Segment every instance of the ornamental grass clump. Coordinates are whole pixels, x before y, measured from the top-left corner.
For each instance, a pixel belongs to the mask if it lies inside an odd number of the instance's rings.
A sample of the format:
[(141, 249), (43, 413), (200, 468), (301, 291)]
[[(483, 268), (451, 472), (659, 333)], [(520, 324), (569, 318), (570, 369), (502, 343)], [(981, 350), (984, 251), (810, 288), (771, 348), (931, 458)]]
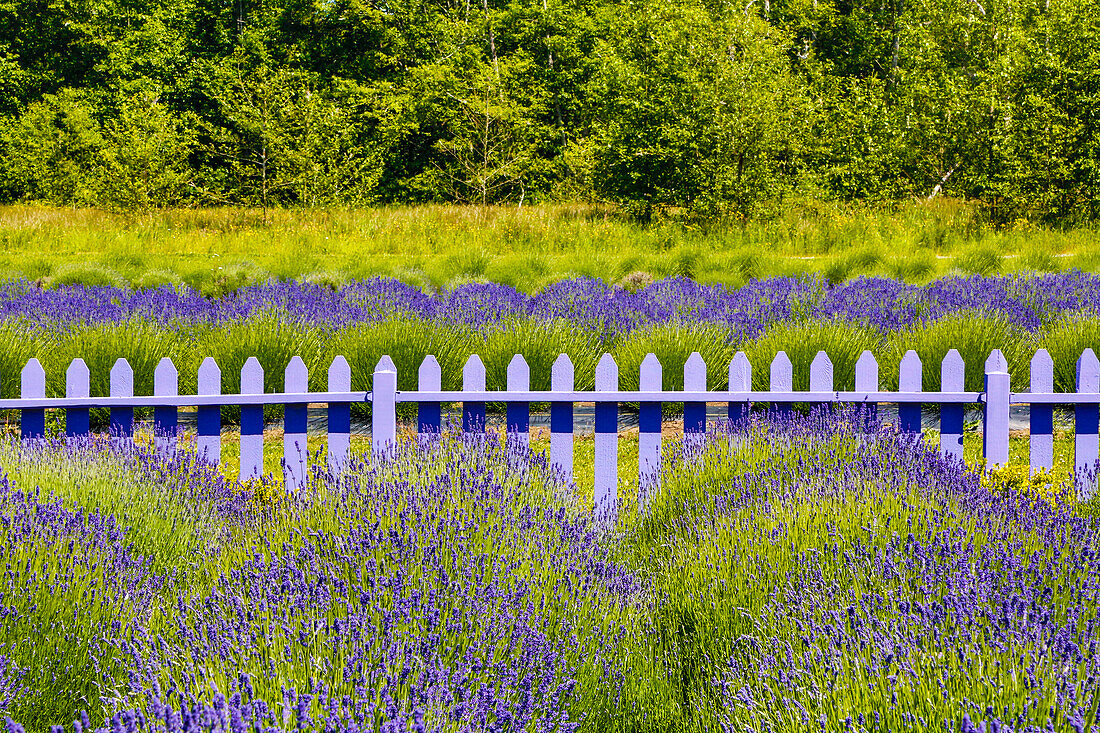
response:
[(1057, 321), (1043, 334), (1040, 345), (1047, 350), (1052, 359), (1054, 367), (1054, 391), (1059, 392), (1076, 392), (1076, 383), (1077, 363), (1086, 348), (1090, 348), (1100, 356), (1100, 317), (1091, 316), (1069, 316)]
[(784, 322), (774, 324), (758, 337), (741, 346), (752, 365), (752, 385), (754, 390), (768, 390), (770, 385), (770, 366), (779, 351), (785, 352), (792, 364), (794, 390), (808, 390), (811, 364), (820, 351), (825, 351), (833, 365), (834, 390), (854, 390), (855, 364), (865, 350), (881, 353), (881, 337), (874, 329), (844, 320)]

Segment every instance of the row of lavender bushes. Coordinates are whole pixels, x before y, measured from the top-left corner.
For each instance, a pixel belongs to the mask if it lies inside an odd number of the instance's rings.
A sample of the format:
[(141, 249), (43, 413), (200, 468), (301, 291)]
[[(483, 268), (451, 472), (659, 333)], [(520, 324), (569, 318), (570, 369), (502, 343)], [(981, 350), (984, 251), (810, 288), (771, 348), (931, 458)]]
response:
[(888, 430), (867, 438), (862, 414), (847, 412), (784, 418), (756, 415), (738, 427), (734, 450), (718, 435), (697, 460), (666, 465), (664, 483), (643, 508), (627, 495), (614, 522), (590, 509), (539, 454), (505, 450), (493, 439), (448, 436), (436, 448), (405, 443), (389, 465), (356, 464), (340, 483), (318, 473), (303, 494), (281, 501), (270, 483), (237, 486), (188, 455), (110, 454), (104, 441), (31, 447), (0, 444), (0, 529), (7, 569), (0, 577), (0, 713), (10, 717), (7, 730), (199, 733), (261, 731), (589, 731), (944, 730), (1081, 731), (1095, 728), (1100, 680), (1097, 608), (1100, 539), (1093, 506), (992, 485), (924, 444)]
[(562, 281), (531, 297), (502, 285), (471, 284), (430, 296), (393, 279), (372, 279), (336, 290), (290, 281), (245, 288), (219, 300), (169, 288), (142, 291), (75, 287), (43, 291), (24, 281), (0, 286), (0, 395), (15, 396), (19, 371), (31, 355), (44, 361), (52, 394), (63, 394), (63, 372), (72, 358), (83, 357), (91, 367), (93, 394), (106, 394), (110, 365), (123, 356), (134, 366), (137, 393), (150, 394), (154, 364), (170, 355), (180, 368), (182, 389), (193, 389), (199, 361), (213, 355), (223, 370), (224, 390), (238, 391), (240, 367), (249, 356), (257, 356), (265, 369), (267, 391), (281, 390), (283, 369), (293, 355), (302, 355), (311, 369), (313, 388), (322, 389), (331, 357), (342, 353), (353, 365), (353, 387), (366, 391), (377, 359), (389, 353), (399, 369), (399, 388), (414, 389), (417, 368), (426, 354), (435, 354), (443, 366), (445, 387), (458, 388), (464, 359), (476, 352), (487, 362), (489, 388), (504, 387), (507, 362), (519, 352), (531, 365), (533, 388), (548, 389), (550, 365), (560, 353), (569, 353), (577, 367), (579, 388), (591, 387), (595, 363), (604, 351), (616, 356), (624, 389), (636, 386), (639, 364), (647, 353), (656, 353), (664, 366), (667, 389), (682, 385), (682, 365), (693, 350), (706, 359), (713, 388), (723, 386), (729, 358), (742, 348), (754, 363), (755, 386), (764, 388), (768, 364), (778, 350), (786, 351), (794, 363), (797, 386), (807, 386), (809, 363), (819, 349), (831, 354), (839, 386), (851, 386), (855, 360), (867, 348), (879, 357), (884, 387), (896, 385), (898, 362), (907, 349), (915, 349), (926, 363), (929, 386), (935, 386), (939, 363), (949, 348), (959, 349), (966, 363), (968, 389), (981, 389), (983, 362), (994, 347), (1004, 351), (1018, 388), (1027, 385), (1028, 363), (1036, 348), (1048, 348), (1056, 362), (1056, 390), (1073, 391), (1075, 361), (1086, 346), (1100, 351), (1100, 276), (1074, 272), (1040, 276), (951, 278), (920, 287), (888, 279), (866, 278), (835, 286), (816, 279), (777, 278), (753, 282), (735, 291), (678, 278), (657, 282), (635, 293), (592, 280)]

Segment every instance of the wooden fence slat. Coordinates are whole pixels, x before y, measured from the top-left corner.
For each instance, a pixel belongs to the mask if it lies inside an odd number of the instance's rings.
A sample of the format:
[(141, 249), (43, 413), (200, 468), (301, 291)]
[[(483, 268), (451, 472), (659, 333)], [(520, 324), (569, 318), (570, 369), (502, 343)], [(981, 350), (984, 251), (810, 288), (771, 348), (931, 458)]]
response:
[[(906, 392), (923, 392), (922, 381), (922, 363), (917, 353), (913, 350), (909, 350), (902, 359), (899, 368), (899, 391)], [(921, 403), (904, 403), (898, 405), (898, 426), (900, 431), (908, 433), (921, 433)]]
[[(423, 439), (429, 436), (438, 436), (442, 431), (442, 419), (441, 402), (420, 402), (417, 407), (418, 435)], [(442, 377), (440, 364), (434, 355), (427, 355), (421, 364), (418, 371), (418, 389), (422, 391), (440, 391), (442, 387)]]
[[(873, 352), (864, 349), (855, 365), (854, 384), (854, 390), (862, 392), (875, 392), (879, 390), (879, 366)], [(863, 428), (865, 433), (874, 430), (877, 422), (878, 414), (878, 403), (865, 403), (864, 410), (865, 422)]]
[[(346, 468), (350, 458), (351, 416), (350, 403), (329, 403), (327, 410), (327, 453), (329, 471), (334, 478), (341, 476)], [(333, 392), (351, 392), (351, 370), (349, 364), (343, 355), (337, 355), (328, 369), (328, 391)]]
[[(158, 450), (167, 453), (175, 452), (177, 446), (178, 426), (178, 408), (173, 406), (154, 407), (154, 444)], [(170, 358), (165, 357), (160, 359), (154, 371), (154, 396), (178, 396), (178, 370)]]
[[(574, 406), (572, 402), (552, 402), (550, 407), (551, 431), (550, 463), (560, 469), (565, 477), (573, 479), (573, 447), (574, 443), (573, 428), (573, 414)], [(571, 392), (574, 388), (574, 367), (568, 355), (560, 353), (551, 368), (551, 391), (560, 392)]]
[[(529, 448), (530, 440), (530, 402), (508, 402), (506, 408), (506, 443), (518, 450), (525, 451)], [(507, 381), (506, 388), (510, 391), (528, 391), (530, 387), (530, 368), (522, 355), (517, 354), (513, 356), (507, 368)]]
[[(214, 405), (200, 405), (197, 409), (197, 449), (199, 456), (216, 465), (220, 463), (221, 451), (221, 407)], [(220, 368), (212, 357), (205, 357), (197, 372), (198, 395), (218, 395), (222, 393)]]
[[(308, 450), (307, 436), (308, 426), (307, 403), (284, 405), (284, 438), (283, 467), (285, 486), (296, 489), (305, 486), (307, 472)], [(308, 380), (308, 370), (302, 358), (296, 355), (290, 361), (284, 371), (284, 393), (309, 393)]]
[[(778, 351), (770, 366), (770, 390), (775, 391), (793, 391), (793, 369), (791, 361), (784, 351)], [(791, 403), (776, 403), (774, 410), (780, 414), (789, 414), (791, 410)]]
[[(486, 391), (486, 369), (479, 355), (475, 354), (469, 357), (463, 368), (463, 391)], [(462, 427), (463, 433), (483, 432), (486, 427), (486, 407), (485, 402), (477, 401), (464, 401)]]
[[(752, 365), (743, 351), (738, 351), (730, 362), (729, 369), (729, 392), (746, 392), (751, 390), (752, 376)], [(727, 414), (731, 426), (747, 416), (750, 407), (749, 403), (741, 402), (730, 402), (727, 406)]]
[[(1053, 405), (1031, 404), (1029, 408), (1030, 448), (1029, 452), (1030, 472), (1032, 476), (1041, 471), (1053, 469), (1053, 419), (1054, 409)], [(1030, 389), (1032, 393), (1053, 393), (1053, 361), (1047, 350), (1039, 348), (1031, 360)]]
[[(123, 447), (133, 443), (134, 410), (132, 406), (110, 407), (110, 442), (116, 447)], [(132, 397), (134, 393), (134, 384), (133, 369), (126, 359), (121, 358), (116, 360), (110, 371), (110, 397)]]
[[(810, 391), (817, 391), (830, 392), (834, 390), (834, 370), (832, 362), (825, 351), (818, 351), (810, 366), (810, 370), (809, 387)], [(812, 403), (816, 406), (830, 403)]]
[(985, 368), (985, 384), (986, 400), (984, 408), (983, 449), (987, 468), (1007, 465), (1009, 458), (1010, 385), (1010, 377), (1007, 372), (1007, 362), (1000, 350), (994, 349), (986, 361)]
[[(45, 374), (44, 369), (37, 358), (31, 358), (21, 371), (21, 384), (20, 393), (22, 398), (36, 398), (45, 397)], [(22, 409), (20, 420), (21, 439), (37, 439), (45, 437), (45, 409)]]
[(397, 435), (396, 408), (397, 378), (396, 367), (389, 355), (383, 355), (376, 366), (372, 378), (373, 389), (371, 393), (372, 411), (372, 455), (377, 460), (383, 458), (396, 447)]
[[(263, 405), (242, 405), (241, 410), (240, 441), (240, 479), (244, 480), (260, 477), (263, 473)], [(255, 357), (249, 357), (241, 369), (241, 394), (262, 394), (264, 390), (264, 369)]]
[[(683, 450), (685, 458), (692, 455), (699, 455), (705, 442), (706, 424), (706, 402), (688, 401), (685, 394), (684, 411), (684, 427)], [(686, 361), (684, 367), (684, 388), (686, 392), (705, 392), (707, 388), (707, 366), (699, 352), (693, 352)]]
[[(964, 406), (960, 404), (943, 404), (940, 408), (940, 454), (945, 457), (949, 456), (963, 461)], [(965, 388), (965, 363), (957, 349), (951, 349), (945, 356), (941, 364), (941, 392), (962, 392)]]
[[(660, 474), (662, 439), (662, 403), (656, 402), (639, 403), (639, 494), (643, 499), (647, 498), (658, 485)], [(650, 353), (641, 361), (639, 377), (639, 390), (644, 391), (663, 391), (663, 368), (655, 354)]]
[[(1090, 474), (1094, 471), (1100, 450), (1100, 404), (1085, 405), (1077, 404), (1075, 408), (1075, 470), (1080, 475), (1083, 471)], [(1077, 362), (1076, 369), (1076, 382), (1077, 392), (1091, 394), (1100, 392), (1100, 362), (1091, 348), (1086, 348)], [(1086, 500), (1092, 497), (1095, 486), (1095, 482), (1091, 485), (1082, 485), (1079, 499)]]
[[(66, 397), (90, 397), (90, 372), (83, 358), (76, 358), (71, 363), (66, 372)], [(90, 432), (90, 413), (89, 408), (66, 408), (66, 435), (70, 437), (87, 436)]]
[[(594, 499), (596, 507), (606, 509), (613, 516), (616, 511), (618, 475), (618, 404), (614, 402), (599, 402), (595, 406), (594, 465)], [(618, 366), (610, 354), (605, 353), (597, 364), (595, 378), (595, 390), (602, 392), (618, 392)]]

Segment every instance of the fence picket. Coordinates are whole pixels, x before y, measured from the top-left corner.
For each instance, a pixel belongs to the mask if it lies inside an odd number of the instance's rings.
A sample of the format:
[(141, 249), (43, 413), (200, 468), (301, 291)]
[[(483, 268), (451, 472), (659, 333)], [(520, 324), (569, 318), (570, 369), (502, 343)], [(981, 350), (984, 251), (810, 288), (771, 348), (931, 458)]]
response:
[(386, 355), (379, 359), (372, 377), (373, 388), (371, 393), (372, 411), (372, 454), (376, 461), (381, 459), (396, 447), (397, 426), (396, 421), (396, 405), (397, 379), (396, 368), (390, 356)]
[[(706, 402), (688, 401), (685, 394), (684, 411), (684, 428), (683, 449), (685, 458), (691, 455), (698, 455), (704, 445), (706, 429)], [(684, 367), (684, 388), (686, 392), (705, 392), (707, 388), (707, 365), (698, 352), (693, 352), (686, 361)]]
[[(530, 441), (530, 402), (508, 402), (506, 408), (506, 442), (518, 450), (528, 450)], [(506, 386), (508, 391), (530, 391), (530, 368), (522, 355), (517, 354), (513, 356), (507, 368), (507, 382)]]
[[(639, 495), (643, 496), (652, 492), (658, 485), (660, 473), (662, 434), (662, 402), (644, 402), (639, 404)], [(639, 390), (644, 391), (661, 391), (663, 387), (663, 373), (662, 366), (654, 353), (648, 353), (641, 363), (639, 377)]]
[[(1043, 470), (1050, 471), (1053, 467), (1053, 405), (1031, 404), (1029, 408), (1030, 456), (1030, 474), (1034, 475)], [(1033, 394), (1053, 393), (1053, 361), (1046, 349), (1039, 349), (1033, 357), (1030, 364), (1030, 389)]]
[[(307, 403), (284, 405), (284, 443), (283, 462), (284, 480), (287, 487), (296, 489), (304, 486), (307, 472), (308, 449), (307, 436), (308, 426)], [(297, 354), (289, 362), (284, 372), (284, 393), (308, 393), (308, 370), (303, 360)]]
[[(1075, 469), (1078, 474), (1093, 475), (1098, 457), (1100, 418), (1100, 405), (1094, 404), (1089, 405), (1079, 404), (1075, 406)], [(1086, 348), (1077, 362), (1076, 371), (1076, 384), (1078, 393), (1093, 394), (1100, 392), (1100, 362), (1091, 348)], [(1095, 477), (1088, 485), (1082, 485), (1080, 499), (1085, 500), (1091, 498), (1095, 485)]]
[[(877, 392), (879, 388), (879, 366), (873, 352), (864, 349), (855, 365), (854, 384), (854, 389), (859, 392)], [(864, 427), (864, 433), (869, 432), (874, 429), (877, 421), (878, 406), (876, 402), (869, 401), (864, 403), (863, 413), (865, 418)]]
[[(770, 390), (775, 391), (793, 391), (793, 369), (791, 361), (784, 351), (778, 351), (770, 366)], [(788, 401), (775, 404), (774, 410), (781, 414), (789, 414), (791, 410), (791, 405)]]
[[(486, 406), (484, 401), (467, 401), (463, 400), (462, 433), (484, 432), (486, 425)], [(463, 391), (484, 391), (486, 387), (486, 369), (479, 355), (475, 354), (469, 357), (463, 368)]]
[[(442, 432), (442, 419), (441, 402), (420, 402), (417, 408), (418, 433), (421, 438), (437, 435)], [(418, 389), (422, 391), (438, 391), (442, 389), (442, 379), (441, 368), (437, 359), (434, 355), (427, 355), (421, 364), (418, 371)]]
[[(263, 405), (242, 405), (240, 423), (240, 480), (260, 477), (263, 473)], [(264, 369), (255, 357), (249, 357), (241, 369), (241, 394), (262, 394), (264, 390)]]
[[(178, 424), (178, 408), (174, 406), (159, 406), (154, 408), (154, 444), (158, 450), (168, 453), (175, 452), (177, 444)], [(159, 362), (154, 371), (154, 396), (178, 396), (178, 371), (171, 359), (164, 357)]]
[[(216, 405), (200, 405), (197, 409), (197, 448), (198, 454), (216, 465), (220, 463), (221, 451), (221, 407)], [(221, 371), (213, 357), (206, 357), (200, 365), (197, 376), (198, 395), (221, 395)]]
[[(949, 456), (963, 461), (964, 405), (955, 403), (940, 405), (940, 454), (945, 457)], [(941, 363), (941, 392), (962, 392), (965, 388), (965, 363), (957, 349), (950, 349)]]
[[(909, 350), (902, 359), (899, 368), (899, 391), (904, 392), (922, 392), (922, 363), (915, 350)], [(898, 416), (899, 430), (908, 433), (921, 433), (921, 403), (900, 403), (898, 407)]]
[[(20, 392), (22, 398), (36, 398), (45, 396), (45, 374), (44, 369), (37, 358), (31, 358), (21, 371), (21, 385)], [(21, 438), (26, 439), (45, 438), (45, 409), (34, 409), (25, 409), (21, 411), (20, 424)]]
[[(818, 351), (811, 364), (810, 370), (809, 387), (810, 391), (832, 392), (834, 388), (834, 373), (833, 364), (825, 351)], [(829, 403), (819, 403), (813, 403), (814, 407)]]
[[(111, 443), (117, 447), (121, 447), (133, 443), (133, 435), (134, 411), (132, 406), (110, 407), (110, 425)], [(127, 360), (121, 358), (116, 360), (110, 371), (110, 397), (132, 397), (134, 393), (134, 386), (133, 371)]]
[[(90, 396), (90, 372), (84, 360), (76, 357), (71, 363), (66, 372), (66, 397), (77, 398)], [(90, 420), (89, 409), (85, 407), (66, 408), (66, 435), (70, 437), (87, 436), (90, 432)]]
[[(738, 351), (730, 362), (729, 369), (729, 392), (751, 392), (752, 374), (752, 365), (743, 351)], [(727, 406), (727, 414), (731, 426), (747, 416), (751, 403), (746, 402), (729, 402)]]
[[(560, 469), (566, 477), (573, 479), (573, 412), (574, 406), (572, 401), (551, 402), (550, 411), (551, 430), (550, 463)], [(560, 354), (554, 362), (551, 372), (551, 392), (571, 392), (574, 388), (574, 367), (568, 355)]]
[(1007, 464), (1009, 459), (1010, 384), (1010, 378), (1007, 372), (1007, 361), (1000, 350), (994, 348), (985, 364), (985, 383), (986, 401), (984, 406), (983, 451), (987, 467), (1002, 466)]
[[(604, 508), (613, 514), (616, 510), (618, 471), (618, 404), (614, 402), (596, 402), (595, 407), (594, 463), (594, 500), (597, 508)], [(595, 388), (597, 392), (618, 392), (618, 366), (610, 354), (605, 353), (597, 364), (595, 378)]]
[[(328, 468), (333, 477), (338, 477), (344, 472), (350, 458), (351, 420), (350, 403), (342, 402), (340, 403), (329, 403), (327, 411), (327, 440)], [(328, 370), (328, 391), (333, 392), (351, 392), (351, 368), (344, 356), (340, 355), (334, 358)]]

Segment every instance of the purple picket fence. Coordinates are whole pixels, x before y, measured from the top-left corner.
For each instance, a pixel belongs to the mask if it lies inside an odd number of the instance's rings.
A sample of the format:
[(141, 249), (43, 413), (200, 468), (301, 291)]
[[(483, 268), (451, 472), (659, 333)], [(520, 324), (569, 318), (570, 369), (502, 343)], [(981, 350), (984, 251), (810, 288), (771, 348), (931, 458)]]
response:
[(375, 367), (372, 393), (351, 391), (351, 369), (342, 355), (328, 369), (328, 392), (309, 392), (307, 367), (297, 356), (285, 368), (283, 393), (263, 393), (264, 368), (251, 357), (241, 371), (241, 394), (223, 394), (220, 369), (212, 358), (205, 359), (198, 370), (197, 395), (178, 394), (178, 372), (171, 360), (162, 358), (154, 373), (154, 396), (133, 396), (133, 370), (120, 358), (110, 372), (110, 397), (90, 397), (88, 365), (78, 358), (67, 369), (65, 397), (46, 398), (46, 374), (36, 358), (22, 369), (20, 398), (0, 400), (0, 409), (20, 410), (21, 437), (27, 441), (45, 436), (45, 409), (64, 409), (67, 436), (88, 435), (90, 407), (109, 407), (112, 441), (133, 441), (134, 407), (152, 407), (156, 445), (164, 450), (175, 450), (179, 407), (197, 407), (197, 450), (213, 463), (221, 461), (221, 406), (241, 406), (240, 476), (255, 477), (263, 472), (263, 406), (284, 405), (283, 467), (287, 484), (302, 486), (308, 468), (306, 407), (310, 404), (327, 404), (327, 457), (329, 469), (338, 474), (350, 456), (352, 402), (372, 402), (372, 454), (381, 460), (398, 440), (397, 404), (417, 404), (417, 432), (425, 437), (442, 431), (442, 403), (462, 403), (462, 431), (484, 431), (487, 403), (506, 403), (507, 440), (529, 446), (530, 406), (534, 401), (550, 403), (550, 463), (573, 476), (574, 407), (578, 402), (595, 404), (595, 502), (615, 501), (618, 487), (619, 404), (639, 402), (639, 444), (638, 477), (641, 486), (657, 482), (662, 452), (661, 404), (684, 404), (683, 450), (688, 456), (699, 447), (707, 429), (707, 403), (725, 403), (730, 421), (741, 419), (753, 402), (774, 403), (781, 411), (796, 402), (864, 404), (874, 411), (880, 403), (898, 404), (898, 429), (912, 433), (921, 432), (921, 404), (939, 404), (941, 454), (962, 458), (964, 406), (982, 405), (983, 456), (987, 466), (1005, 465), (1009, 457), (1010, 405), (1030, 406), (1030, 462), (1032, 473), (1053, 467), (1053, 406), (1074, 406), (1075, 465), (1079, 472), (1094, 468), (1100, 452), (1100, 362), (1090, 348), (1078, 359), (1076, 393), (1053, 393), (1053, 359), (1042, 349), (1031, 360), (1030, 391), (1012, 392), (1005, 357), (995, 349), (984, 364), (985, 388), (980, 392), (964, 391), (965, 364), (955, 349), (941, 362), (939, 391), (926, 390), (922, 363), (914, 351), (901, 360), (898, 391), (880, 391), (878, 362), (865, 351), (856, 364), (854, 391), (834, 390), (833, 364), (825, 352), (818, 353), (810, 368), (809, 391), (793, 390), (793, 366), (785, 353), (779, 352), (769, 366), (769, 390), (752, 391), (752, 365), (741, 351), (729, 364), (727, 390), (707, 390), (707, 366), (697, 352), (684, 365), (684, 390), (664, 390), (662, 365), (652, 353), (641, 363), (638, 391), (619, 390), (619, 367), (607, 353), (597, 364), (594, 391), (575, 390), (573, 362), (563, 353), (552, 366), (550, 391), (531, 391), (529, 366), (517, 354), (507, 368), (507, 390), (487, 390), (485, 366), (476, 354), (464, 365), (462, 390), (443, 390), (441, 368), (434, 356), (427, 357), (419, 368), (417, 391), (398, 391), (396, 367), (387, 355)]

